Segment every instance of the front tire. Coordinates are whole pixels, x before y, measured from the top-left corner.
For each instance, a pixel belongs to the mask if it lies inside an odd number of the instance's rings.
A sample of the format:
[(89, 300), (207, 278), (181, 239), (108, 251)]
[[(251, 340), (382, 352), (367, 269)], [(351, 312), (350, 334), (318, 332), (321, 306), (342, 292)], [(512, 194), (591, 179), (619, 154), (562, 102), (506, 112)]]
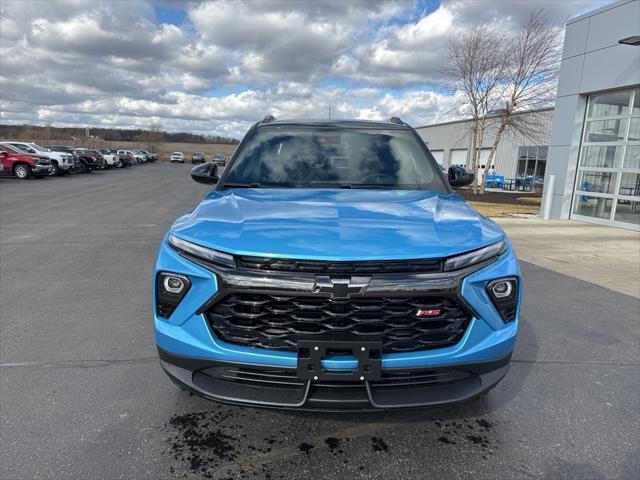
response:
[(28, 166), (25, 164), (20, 163), (20, 164), (15, 165), (13, 169), (13, 172), (16, 177), (20, 179), (27, 179), (31, 176), (31, 172)]
[(52, 162), (52, 169), (51, 176), (61, 176), (62, 174), (57, 162)]

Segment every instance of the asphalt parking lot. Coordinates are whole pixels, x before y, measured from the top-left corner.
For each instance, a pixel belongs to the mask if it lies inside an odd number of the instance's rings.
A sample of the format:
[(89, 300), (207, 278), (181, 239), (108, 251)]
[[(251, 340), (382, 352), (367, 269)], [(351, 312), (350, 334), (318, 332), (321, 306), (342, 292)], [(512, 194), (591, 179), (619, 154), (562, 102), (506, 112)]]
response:
[(101, 171), (88, 175), (25, 181), (0, 178), (0, 300), (1, 306), (0, 359), (0, 479), (230, 478), (315, 479), (372, 478), (394, 479), (461, 478), (636, 479), (640, 470), (640, 306), (637, 299), (524, 262), (525, 292), (521, 332), (509, 376), (487, 396), (461, 406), (440, 409), (356, 415), (284, 412), (224, 406), (189, 396), (175, 388), (158, 366), (153, 336), (150, 298), (151, 272), (158, 243), (173, 219), (197, 203), (209, 188), (189, 180), (189, 165), (148, 164), (134, 169)]

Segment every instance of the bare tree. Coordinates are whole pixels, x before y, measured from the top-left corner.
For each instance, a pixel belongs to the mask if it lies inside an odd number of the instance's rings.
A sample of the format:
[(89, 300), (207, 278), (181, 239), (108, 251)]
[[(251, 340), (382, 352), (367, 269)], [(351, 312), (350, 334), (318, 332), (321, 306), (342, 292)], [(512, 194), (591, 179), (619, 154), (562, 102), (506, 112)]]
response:
[[(507, 56), (503, 54), (503, 42), (500, 34), (486, 26), (479, 26), (472, 30), (463, 32), (451, 38), (449, 42), (447, 65), (443, 69), (446, 76), (452, 83), (453, 90), (464, 92), (465, 103), (469, 107), (472, 119), (471, 137), (472, 171), (478, 179), (479, 151), (484, 140), (484, 136), (487, 126), (487, 120), (493, 108), (497, 92), (502, 87), (507, 69)], [(473, 184), (473, 192), (478, 193), (478, 181)]]
[(150, 152), (156, 152), (156, 144), (162, 142), (163, 138), (162, 126), (160, 122), (155, 122), (150, 125), (150, 129), (144, 131), (137, 136), (135, 140), (139, 142), (144, 142), (146, 151), (147, 150)]
[[(541, 133), (541, 123), (535, 121), (534, 117), (516, 114), (526, 111), (530, 111), (551, 104), (555, 95), (559, 71), (561, 42), (559, 28), (551, 23), (546, 12), (542, 10), (537, 10), (530, 13), (521, 24), (516, 37), (506, 52), (508, 56), (508, 66), (504, 78), (504, 91), (499, 97), (498, 102), (503, 106), (496, 111), (496, 131), (487, 162), (485, 172), (490, 171), (497, 147), (504, 133), (510, 129), (520, 132), (528, 138), (538, 138)], [(485, 191), (486, 182), (481, 182), (481, 193)]]

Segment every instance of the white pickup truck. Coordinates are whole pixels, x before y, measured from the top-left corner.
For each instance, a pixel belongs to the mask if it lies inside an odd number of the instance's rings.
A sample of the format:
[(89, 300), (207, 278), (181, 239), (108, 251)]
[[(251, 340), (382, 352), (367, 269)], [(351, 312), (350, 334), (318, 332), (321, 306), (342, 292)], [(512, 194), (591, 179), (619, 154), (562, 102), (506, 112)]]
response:
[(74, 161), (73, 157), (70, 153), (61, 151), (53, 151), (31, 142), (11, 141), (5, 141), (1, 143), (8, 144), (26, 153), (34, 154), (47, 157), (51, 160), (52, 175), (62, 175), (71, 172), (74, 166)]
[(107, 169), (112, 167), (121, 168), (122, 164), (116, 150), (111, 150), (103, 149), (99, 151), (103, 157)]

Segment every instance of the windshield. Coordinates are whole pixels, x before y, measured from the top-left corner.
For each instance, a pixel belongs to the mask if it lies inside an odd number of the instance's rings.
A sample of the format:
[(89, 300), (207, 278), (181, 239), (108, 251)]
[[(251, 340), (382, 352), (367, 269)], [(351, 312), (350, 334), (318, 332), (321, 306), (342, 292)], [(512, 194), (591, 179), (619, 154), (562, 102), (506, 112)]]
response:
[(428, 157), (412, 131), (408, 130), (360, 129), (343, 129), (312, 127), (291, 127), (275, 126), (259, 128), (240, 150), (229, 171), (224, 177), (221, 188), (244, 187), (342, 188), (375, 188), (426, 189), (444, 193), (448, 191), (434, 163)]
[(3, 147), (7, 150), (13, 153), (20, 153), (20, 154), (24, 153), (24, 152), (17, 148), (11, 145), (7, 144), (2, 144), (2, 148)]
[(39, 151), (44, 152), (48, 152), (48, 150), (36, 144), (32, 143), (31, 144), (27, 144), (36, 150)]

